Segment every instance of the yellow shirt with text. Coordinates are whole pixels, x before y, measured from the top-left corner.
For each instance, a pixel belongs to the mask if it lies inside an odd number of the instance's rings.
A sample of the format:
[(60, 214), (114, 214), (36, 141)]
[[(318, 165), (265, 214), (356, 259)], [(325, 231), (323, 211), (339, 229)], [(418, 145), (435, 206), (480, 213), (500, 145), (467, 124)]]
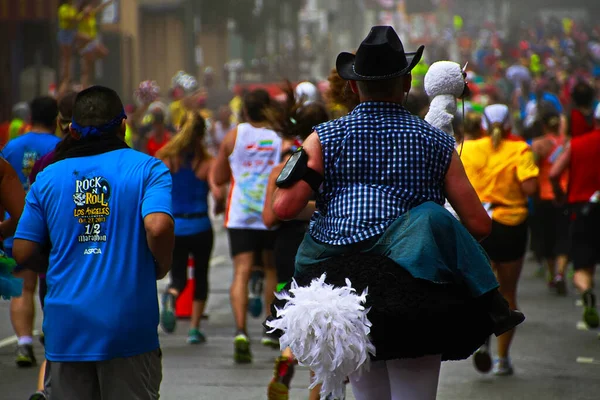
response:
[(497, 150), (493, 148), (491, 138), (487, 137), (477, 140), (465, 141), (461, 157), (468, 177), (483, 204), (490, 207), (491, 219), (505, 225), (515, 226), (524, 222), (528, 216), (527, 199), (521, 188), (521, 183), (529, 179), (538, 177), (539, 169), (535, 162), (533, 154), (529, 146), (523, 141), (504, 140)]

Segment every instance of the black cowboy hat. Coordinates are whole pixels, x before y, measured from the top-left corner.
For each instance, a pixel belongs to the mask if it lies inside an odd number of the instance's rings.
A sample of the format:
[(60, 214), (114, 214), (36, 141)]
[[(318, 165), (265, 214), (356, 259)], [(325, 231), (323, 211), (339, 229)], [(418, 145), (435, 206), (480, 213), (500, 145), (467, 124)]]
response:
[(374, 26), (361, 44), (355, 55), (344, 51), (338, 55), (336, 63), (337, 72), (343, 80), (364, 81), (387, 80), (406, 75), (417, 65), (421, 58), (425, 47), (421, 45), (415, 53), (405, 53), (403, 45), (395, 30), (390, 26)]

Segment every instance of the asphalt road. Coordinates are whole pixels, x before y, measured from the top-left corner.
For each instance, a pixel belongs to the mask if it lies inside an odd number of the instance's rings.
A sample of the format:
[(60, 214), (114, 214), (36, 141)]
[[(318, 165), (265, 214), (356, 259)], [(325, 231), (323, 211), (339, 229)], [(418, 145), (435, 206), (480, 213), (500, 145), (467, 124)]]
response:
[[(439, 400), (462, 400), (469, 399), (510, 400), (532, 399), (555, 400), (600, 400), (600, 341), (597, 332), (583, 330), (580, 322), (582, 309), (576, 305), (577, 297), (572, 289), (567, 297), (560, 298), (550, 293), (540, 278), (534, 277), (535, 265), (528, 261), (524, 271), (520, 287), (520, 304), (528, 319), (519, 330), (515, 340), (512, 356), (516, 372), (514, 377), (497, 377), (479, 374), (473, 369), (471, 360), (443, 364), (438, 395)], [(211, 271), (211, 288), (208, 309), (210, 319), (202, 323), (209, 342), (199, 346), (191, 346), (185, 343), (188, 321), (180, 321), (178, 329), (173, 335), (161, 334), (164, 374), (161, 393), (163, 399), (238, 400), (266, 399), (266, 387), (271, 377), (274, 358), (278, 352), (261, 346), (259, 341), (261, 332), (260, 319), (251, 319), (249, 329), (253, 343), (254, 363), (242, 366), (234, 364), (232, 356), (233, 321), (229, 304), (228, 289), (232, 274), (232, 266), (228, 256), (226, 237), (221, 230), (217, 236)], [(8, 302), (0, 300), (0, 400), (26, 400), (36, 386), (37, 369), (16, 369), (13, 358), (14, 347), (8, 309)], [(292, 399), (307, 399), (308, 371), (300, 369), (293, 381)], [(43, 348), (36, 343), (36, 353), (39, 359), (43, 359)], [(160, 290), (167, 282), (159, 282)], [(36, 324), (40, 328), (40, 315)], [(353, 399), (349, 390), (348, 399)]]

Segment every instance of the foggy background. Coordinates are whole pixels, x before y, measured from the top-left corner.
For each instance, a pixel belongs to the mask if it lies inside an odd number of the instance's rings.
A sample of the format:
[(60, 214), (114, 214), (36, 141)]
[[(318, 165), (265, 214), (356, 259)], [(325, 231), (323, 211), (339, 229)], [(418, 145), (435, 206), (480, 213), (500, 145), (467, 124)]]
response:
[[(278, 82), (282, 79), (319, 81), (325, 78), (334, 64), (336, 53), (355, 49), (373, 24), (388, 24), (395, 26), (409, 51), (422, 43), (426, 45), (425, 59), (428, 63), (444, 57), (464, 63), (470, 55), (460, 54), (454, 29), (456, 15), (462, 20), (461, 29), (477, 39), (483, 26), (498, 32), (508, 40), (523, 27), (532, 27), (540, 20), (571, 18), (582, 24), (592, 24), (600, 13), (600, 1), (596, 0), (255, 0), (117, 0), (99, 19), (102, 40), (110, 51), (110, 56), (96, 65), (95, 82), (117, 89), (126, 102), (131, 101), (138, 82), (148, 79), (156, 80), (161, 88), (167, 89), (174, 74), (181, 69), (194, 75), (201, 81), (206, 70), (213, 72), (219, 84), (231, 88), (238, 84)], [(56, 41), (58, 0), (3, 0), (0, 5), (0, 119), (8, 118), (13, 103), (55, 90), (58, 51)], [(76, 61), (75, 77), (79, 68)]]

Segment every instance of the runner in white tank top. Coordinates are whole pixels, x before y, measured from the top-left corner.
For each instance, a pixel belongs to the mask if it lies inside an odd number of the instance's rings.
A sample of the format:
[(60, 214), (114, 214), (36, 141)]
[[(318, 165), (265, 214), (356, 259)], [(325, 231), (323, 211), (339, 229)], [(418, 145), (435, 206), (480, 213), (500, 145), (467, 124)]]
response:
[[(230, 298), (236, 326), (234, 341), (234, 361), (240, 363), (252, 362), (252, 355), (246, 326), (249, 300), (248, 295), (248, 286), (256, 255), (261, 255), (264, 274), (264, 296), (267, 315), (270, 315), (270, 305), (274, 298), (277, 282), (277, 273), (274, 263), (273, 249), (275, 232), (267, 229), (263, 222), (262, 217), (269, 175), (280, 160), (281, 154), (282, 140), (274, 131), (268, 128), (267, 110), (271, 107), (272, 100), (266, 91), (258, 89), (244, 95), (243, 105), (244, 119), (249, 123), (242, 123), (228, 133), (221, 144), (210, 179), (216, 186), (232, 183), (225, 218), (225, 224), (228, 232), (230, 252), (232, 257), (235, 271), (230, 291)], [(265, 335), (262, 340), (262, 344), (271, 346), (274, 342)]]
[(248, 123), (242, 123), (237, 128), (237, 136), (233, 151), (229, 157), (229, 162), (232, 175), (232, 181), (225, 219), (225, 226), (230, 229), (249, 229), (266, 230), (262, 217), (267, 184), (270, 173), (281, 157), (281, 139), (276, 132), (269, 129), (255, 127)]

